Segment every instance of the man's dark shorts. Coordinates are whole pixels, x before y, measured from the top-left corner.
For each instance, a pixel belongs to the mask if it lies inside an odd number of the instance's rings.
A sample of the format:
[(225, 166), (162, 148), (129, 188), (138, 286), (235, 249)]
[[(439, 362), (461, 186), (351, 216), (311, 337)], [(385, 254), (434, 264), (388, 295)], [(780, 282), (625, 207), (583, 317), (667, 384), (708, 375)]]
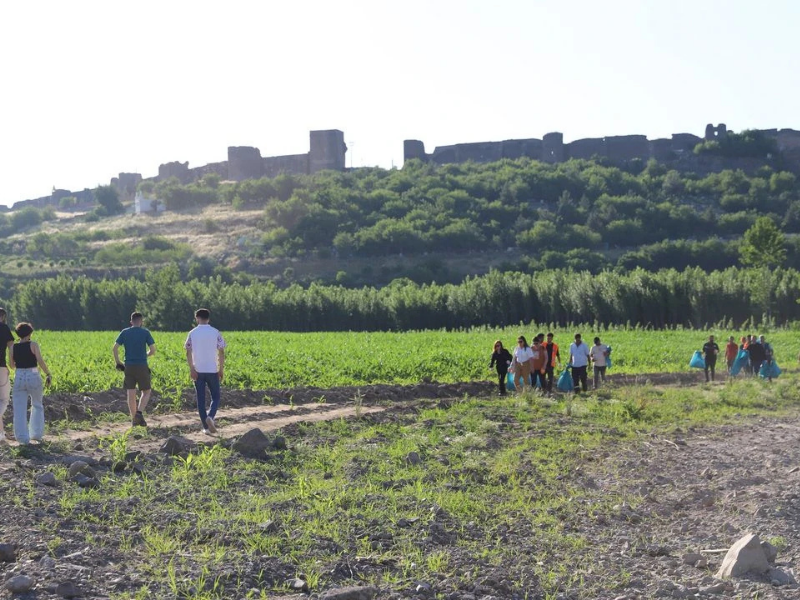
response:
[(136, 389), (137, 385), (140, 391), (151, 390), (151, 377), (149, 367), (145, 364), (125, 364), (124, 390)]

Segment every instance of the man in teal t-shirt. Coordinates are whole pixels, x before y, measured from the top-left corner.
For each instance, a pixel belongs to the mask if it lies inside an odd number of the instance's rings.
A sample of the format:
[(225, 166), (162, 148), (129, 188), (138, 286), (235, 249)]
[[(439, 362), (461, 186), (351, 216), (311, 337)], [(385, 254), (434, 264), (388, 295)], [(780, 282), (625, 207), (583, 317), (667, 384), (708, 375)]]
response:
[[(149, 330), (143, 327), (143, 316), (139, 311), (131, 314), (130, 327), (120, 332), (112, 349), (117, 369), (125, 372), (124, 381), (124, 387), (127, 393), (128, 404), (133, 426), (146, 426), (143, 414), (151, 394), (151, 377), (147, 359), (155, 354), (155, 343)], [(119, 346), (125, 347), (125, 360), (124, 364), (119, 360)], [(137, 405), (136, 389), (137, 385), (141, 395)]]

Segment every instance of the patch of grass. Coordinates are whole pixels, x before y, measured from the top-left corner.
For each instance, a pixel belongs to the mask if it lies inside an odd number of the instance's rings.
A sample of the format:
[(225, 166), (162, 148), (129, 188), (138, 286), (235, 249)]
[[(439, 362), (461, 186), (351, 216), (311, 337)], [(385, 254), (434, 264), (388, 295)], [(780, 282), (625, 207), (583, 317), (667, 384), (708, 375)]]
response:
[[(488, 567), (503, 567), (520, 597), (552, 597), (572, 591), (584, 597), (601, 595), (608, 590), (588, 590), (581, 571), (567, 565), (591, 564), (597, 554), (582, 531), (587, 521), (613, 517), (614, 507), (624, 504), (635, 510), (644, 499), (581, 484), (576, 474), (590, 462), (602, 470), (602, 456), (642, 433), (665, 436), (677, 428), (724, 423), (747, 415), (787, 413), (800, 407), (800, 393), (792, 376), (771, 386), (756, 380), (737, 381), (725, 386), (702, 388), (610, 387), (601, 394), (545, 399), (461, 399), (451, 403), (421, 402), (417, 410), (394, 413), (391, 418), (372, 415), (290, 426), (281, 434), (292, 438), (292, 450), (271, 456), (268, 462), (245, 460), (221, 445), (203, 447), (183, 458), (143, 461), (144, 473), (102, 474), (100, 488), (84, 490), (67, 481), (65, 467), (54, 468), (62, 488), (52, 501), (57, 523), (67, 520), (79, 535), (68, 536), (56, 528), (41, 528), (43, 549), (63, 555), (77, 550), (101, 553), (105, 561), (134, 561), (144, 581), (134, 579), (122, 597), (257, 598), (286, 593), (286, 580), (301, 575), (314, 593), (335, 586), (369, 582), (401, 588), (416, 580), (473, 586)], [(47, 493), (30, 478), (8, 498), (17, 498), (16, 509), (44, 504)], [(102, 439), (101, 447), (120, 458), (136, 441), (127, 434)], [(612, 585), (622, 585), (630, 575), (622, 572)], [(421, 456), (418, 465), (407, 459), (412, 451)], [(632, 540), (637, 548), (648, 540)]]

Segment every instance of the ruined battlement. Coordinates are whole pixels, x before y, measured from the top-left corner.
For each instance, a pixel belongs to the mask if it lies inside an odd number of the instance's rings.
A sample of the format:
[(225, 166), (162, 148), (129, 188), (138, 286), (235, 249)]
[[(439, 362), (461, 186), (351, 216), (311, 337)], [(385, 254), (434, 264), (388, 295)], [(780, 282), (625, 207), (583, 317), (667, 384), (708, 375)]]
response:
[[(438, 164), (458, 163), (467, 161), (490, 162), (506, 158), (514, 159), (524, 157), (551, 163), (558, 163), (573, 159), (590, 159), (598, 157), (621, 163), (637, 160), (647, 161), (652, 158), (662, 162), (682, 162), (688, 164), (694, 161), (704, 161), (710, 164), (714, 161), (694, 157), (693, 152), (696, 145), (705, 140), (716, 140), (726, 136), (728, 132), (726, 124), (707, 124), (703, 138), (687, 133), (677, 133), (668, 138), (650, 140), (644, 135), (611, 136), (600, 138), (586, 138), (564, 143), (562, 132), (547, 133), (543, 138), (516, 139), (492, 142), (463, 143), (435, 147), (432, 153), (426, 154), (424, 143), (419, 140), (404, 140), (404, 160), (417, 159)], [(800, 132), (790, 129), (761, 130), (766, 135), (774, 138), (787, 163), (795, 170), (800, 171)]]
[[(308, 175), (324, 170), (345, 170), (345, 157), (347, 150), (342, 130), (319, 130), (310, 132), (310, 148), (308, 153), (303, 154), (267, 157), (262, 157), (259, 149), (255, 147), (239, 146), (228, 147), (228, 160), (191, 168), (188, 162), (173, 161), (159, 165), (158, 176), (146, 179), (157, 183), (174, 177), (183, 184), (192, 183), (211, 173), (219, 175), (223, 180), (236, 181), (266, 177), (275, 177), (283, 173), (287, 174)], [(67, 190), (56, 190), (52, 195), (30, 200), (18, 201), (12, 206), (11, 210), (32, 206), (39, 208), (56, 205), (60, 199), (66, 196), (76, 196), (82, 201), (87, 195), (92, 198), (92, 191), (87, 189), (81, 192), (71, 192)], [(122, 200), (130, 200), (134, 198), (138, 184), (145, 179), (138, 173), (120, 173), (117, 177), (112, 178), (110, 182), (118, 191)]]
[[(432, 153), (426, 153), (424, 142), (412, 139), (403, 140), (404, 160), (416, 159), (437, 164), (468, 162), (489, 162), (505, 159), (529, 158), (549, 163), (559, 163), (572, 159), (589, 159), (598, 157), (621, 163), (637, 160), (647, 161), (652, 158), (679, 168), (713, 171), (728, 168), (746, 168), (768, 163), (766, 159), (726, 159), (719, 157), (698, 157), (693, 154), (694, 146), (703, 141), (717, 140), (729, 134), (726, 124), (707, 124), (703, 137), (688, 133), (677, 133), (668, 138), (649, 140), (644, 134), (580, 139), (565, 144), (563, 134), (559, 132), (546, 133), (542, 138), (513, 139), (495, 142), (463, 143), (436, 147)], [(287, 174), (308, 175), (324, 170), (345, 170), (347, 148), (342, 130), (312, 130), (309, 135), (309, 152), (302, 154), (262, 157), (258, 147), (232, 146), (227, 149), (227, 160), (191, 168), (188, 162), (174, 161), (159, 165), (157, 175), (147, 180), (157, 182), (175, 177), (183, 184), (198, 181), (208, 174), (217, 174), (222, 180), (236, 181)], [(792, 129), (767, 129), (760, 132), (775, 139), (785, 167), (800, 173), (800, 131)], [(61, 198), (74, 195), (80, 203), (91, 203), (93, 199), (92, 189), (80, 191), (56, 190), (51, 195), (15, 203), (10, 210), (31, 206), (38, 207), (57, 206)], [(122, 200), (131, 199), (143, 177), (138, 173), (120, 173), (109, 182), (119, 191)]]

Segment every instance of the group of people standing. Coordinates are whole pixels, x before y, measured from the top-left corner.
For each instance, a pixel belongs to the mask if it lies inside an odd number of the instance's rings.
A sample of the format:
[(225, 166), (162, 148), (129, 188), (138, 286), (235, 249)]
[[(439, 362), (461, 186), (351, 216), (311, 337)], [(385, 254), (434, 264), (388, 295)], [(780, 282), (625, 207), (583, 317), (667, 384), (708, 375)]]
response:
[[(553, 333), (539, 333), (533, 339), (533, 345), (529, 345), (524, 336), (519, 336), (513, 353), (506, 349), (500, 340), (495, 341), (489, 367), (495, 368), (498, 376), (499, 395), (505, 395), (508, 374), (512, 372), (515, 390), (523, 393), (530, 385), (533, 389), (540, 388), (543, 393), (552, 393), (555, 369), (560, 365), (561, 358), (559, 347), (555, 342)], [(582, 336), (578, 332), (569, 348), (568, 364), (571, 368), (575, 392), (588, 391), (588, 368), (591, 363), (594, 367), (594, 388), (597, 389), (605, 379), (610, 351), (609, 347), (601, 343), (599, 336), (594, 338), (594, 345), (590, 348), (582, 340)]]
[[(746, 371), (754, 376), (758, 375), (763, 363), (772, 363), (774, 354), (773, 348), (766, 340), (764, 335), (749, 335), (741, 337), (738, 345), (734, 336), (730, 336), (725, 348), (725, 356), (727, 373), (731, 374), (735, 362), (741, 351), (746, 351), (749, 359)], [(710, 335), (707, 342), (703, 345), (702, 352), (705, 363), (704, 373), (706, 381), (714, 381), (717, 360), (720, 350), (714, 336)]]
[[(7, 316), (5, 309), (0, 309), (0, 429), (0, 442), (5, 440), (3, 417), (10, 398), (13, 398), (13, 421), (14, 437), (19, 444), (28, 444), (32, 441), (42, 442), (44, 431), (44, 415), (43, 400), (44, 386), (49, 386), (53, 380), (50, 371), (44, 360), (38, 344), (30, 339), (34, 329), (30, 323), (20, 322), (14, 330), (19, 339), (16, 343), (6, 322)], [(223, 380), (226, 342), (219, 331), (210, 325), (210, 310), (201, 307), (194, 312), (196, 326), (188, 334), (184, 346), (189, 373), (195, 387), (198, 412), (204, 433), (211, 434), (217, 431), (215, 420), (220, 401), (220, 385)], [(118, 370), (124, 373), (123, 386), (126, 392), (132, 426), (147, 426), (143, 415), (151, 395), (151, 372), (147, 360), (156, 354), (156, 345), (151, 332), (143, 326), (144, 317), (139, 311), (130, 315), (130, 326), (119, 333), (112, 348), (112, 353)], [(9, 368), (15, 370), (13, 389), (11, 389)], [(206, 386), (211, 398), (211, 405), (206, 409)], [(124, 349), (124, 358), (120, 359), (119, 348)], [(40, 370), (46, 377), (43, 385)], [(28, 407), (29, 400), (31, 407), (29, 420)]]

